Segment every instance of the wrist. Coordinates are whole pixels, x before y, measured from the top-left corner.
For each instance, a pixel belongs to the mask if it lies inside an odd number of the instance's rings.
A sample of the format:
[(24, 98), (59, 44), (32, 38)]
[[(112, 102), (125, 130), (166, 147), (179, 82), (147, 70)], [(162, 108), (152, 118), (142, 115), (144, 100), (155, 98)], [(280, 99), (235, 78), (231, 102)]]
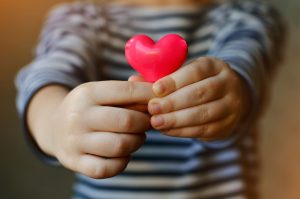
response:
[(57, 133), (55, 128), (59, 126), (59, 120), (57, 112), (60, 105), (66, 95), (67, 95), (68, 91), (64, 88), (60, 86), (52, 85), (54, 86), (48, 86), (44, 88), (37, 92), (30, 102), (27, 114), (27, 119), (29, 130), (31, 136), (38, 146), (42, 152), (50, 156), (55, 156), (55, 138)]

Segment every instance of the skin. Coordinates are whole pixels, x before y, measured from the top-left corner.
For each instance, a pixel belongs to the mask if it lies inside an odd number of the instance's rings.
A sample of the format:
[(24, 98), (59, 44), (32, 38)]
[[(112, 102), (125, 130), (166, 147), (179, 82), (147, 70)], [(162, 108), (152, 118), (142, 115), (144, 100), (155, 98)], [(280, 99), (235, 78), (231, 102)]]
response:
[[(27, 121), (32, 136), (42, 151), (49, 155), (57, 158), (64, 167), (94, 178), (108, 178), (116, 175), (125, 169), (130, 159), (130, 155), (143, 145), (145, 138), (145, 132), (152, 127), (169, 136), (196, 138), (210, 140), (223, 138), (230, 135), (237, 124), (242, 121), (249, 106), (249, 95), (243, 80), (223, 61), (213, 58), (199, 58), (170, 75), (163, 78), (152, 84), (144, 82), (143, 78), (138, 76), (131, 76), (128, 81), (107, 81), (91, 82), (80, 85), (71, 91), (60, 85), (49, 85), (39, 90), (33, 97), (29, 105), (27, 113)], [(174, 1), (166, 0), (153, 1), (147, 0), (144, 5), (178, 5), (186, 1), (180, 0)], [(120, 3), (137, 3), (138, 1), (121, 0)]]
[(99, 81), (101, 82), (92, 82), (83, 84), (77, 87), (70, 92), (63, 87), (55, 85), (45, 87), (38, 92), (31, 101), (28, 111), (28, 123), (33, 136), (42, 150), (49, 155), (56, 157), (63, 166), (77, 172), (84, 174), (93, 178), (105, 178), (113, 176), (124, 170), (130, 158), (130, 154), (137, 150), (143, 144), (145, 137), (145, 131), (150, 128), (150, 119), (149, 115), (142, 112), (118, 107), (128, 104), (147, 104), (150, 99), (154, 97), (151, 87), (151, 84), (143, 82)]
[(236, 73), (224, 62), (215, 58), (204, 57), (197, 59), (191, 63), (184, 66), (172, 74), (161, 79), (153, 84), (153, 91), (157, 97), (149, 102), (148, 107), (149, 113), (152, 115), (151, 120), (151, 124), (155, 129), (160, 130), (165, 134), (169, 136), (195, 138), (199, 138), (205, 140), (212, 140), (225, 138), (231, 134), (238, 123), (243, 120), (249, 108), (249, 97), (248, 90), (242, 78)]

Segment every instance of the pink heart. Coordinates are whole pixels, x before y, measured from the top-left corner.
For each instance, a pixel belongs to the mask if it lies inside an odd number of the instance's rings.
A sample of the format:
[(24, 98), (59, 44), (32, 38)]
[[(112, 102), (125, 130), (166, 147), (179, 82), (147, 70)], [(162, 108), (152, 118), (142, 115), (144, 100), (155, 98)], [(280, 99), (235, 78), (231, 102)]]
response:
[(154, 82), (163, 77), (172, 73), (178, 69), (184, 62), (186, 58), (188, 50), (187, 43), (182, 37), (176, 34), (169, 34), (161, 38), (156, 44), (152, 39), (146, 35), (137, 35), (130, 39), (126, 44), (125, 49), (125, 53), (127, 60), (131, 66), (143, 76), (146, 81), (150, 82)]

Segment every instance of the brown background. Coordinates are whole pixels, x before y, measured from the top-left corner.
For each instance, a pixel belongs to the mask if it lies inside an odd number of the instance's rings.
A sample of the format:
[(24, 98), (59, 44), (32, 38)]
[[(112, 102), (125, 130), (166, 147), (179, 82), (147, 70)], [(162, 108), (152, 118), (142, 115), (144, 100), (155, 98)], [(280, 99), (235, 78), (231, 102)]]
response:
[[(0, 0), (0, 11), (0, 130), (0, 198), (29, 198), (33, 199), (68, 198), (71, 192), (72, 173), (60, 168), (54, 168), (43, 165), (30, 153), (23, 140), (15, 109), (15, 89), (13, 83), (14, 76), (18, 70), (32, 59), (32, 50), (35, 44), (45, 15), (48, 9), (54, 4), (63, 1), (55, 0)], [(300, 53), (300, 14), (300, 1), (294, 0), (267, 0), (276, 5), (283, 14), (288, 22), (290, 35), (286, 53), (286, 60), (276, 78), (273, 86), (272, 101), (261, 125), (263, 130), (262, 135), (261, 151), (263, 159), (262, 186), (263, 199), (300, 199), (300, 174), (298, 170), (300, 163), (300, 131)]]

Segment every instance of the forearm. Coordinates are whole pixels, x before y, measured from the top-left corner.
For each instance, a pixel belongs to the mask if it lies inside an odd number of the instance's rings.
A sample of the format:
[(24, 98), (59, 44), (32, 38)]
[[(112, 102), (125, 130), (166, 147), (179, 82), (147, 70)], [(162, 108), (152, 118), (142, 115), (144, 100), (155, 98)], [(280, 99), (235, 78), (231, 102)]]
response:
[(277, 67), (282, 55), (285, 33), (282, 20), (279, 14), (271, 7), (261, 3), (262, 2), (242, 1), (235, 1), (229, 8), (224, 10), (224, 13), (232, 13), (229, 15), (236, 16), (234, 19), (221, 17), (224, 21), (220, 22), (221, 26), (215, 40), (214, 46), (210, 52), (211, 56), (219, 58), (229, 64), (234, 71), (236, 71), (244, 81), (246, 87), (249, 91), (250, 105), (250, 109), (248, 115), (254, 119), (258, 115), (260, 115), (266, 101), (266, 97), (268, 94), (270, 81)]
[(27, 121), (28, 125), (31, 135), (38, 145), (43, 152), (51, 156), (54, 156), (54, 148), (53, 137), (57, 132), (52, 131), (54, 125), (58, 125), (54, 123), (54, 116), (56, 111), (58, 107), (62, 102), (65, 97), (68, 93), (68, 91), (65, 87), (57, 85), (51, 85), (45, 87), (38, 91), (32, 99), (29, 105), (27, 113)]

